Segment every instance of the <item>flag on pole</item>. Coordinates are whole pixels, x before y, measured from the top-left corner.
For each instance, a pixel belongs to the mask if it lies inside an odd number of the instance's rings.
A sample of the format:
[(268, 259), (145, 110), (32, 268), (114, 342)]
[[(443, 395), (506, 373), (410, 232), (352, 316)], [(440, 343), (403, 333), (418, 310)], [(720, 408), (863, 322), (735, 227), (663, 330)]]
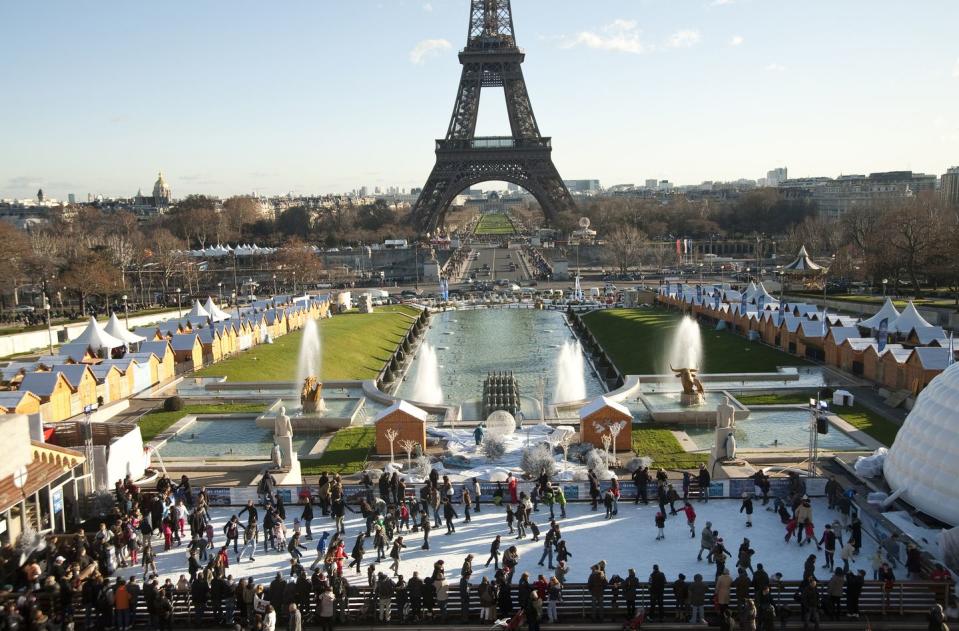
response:
[(886, 346), (888, 335), (888, 318), (883, 318), (880, 322), (876, 337), (878, 345), (878, 350), (881, 354)]
[(949, 341), (949, 348), (948, 365), (953, 365), (955, 359), (954, 334), (951, 331)]
[(822, 334), (824, 338), (827, 334), (828, 324), (828, 318), (826, 309), (824, 308), (823, 314), (822, 329)]

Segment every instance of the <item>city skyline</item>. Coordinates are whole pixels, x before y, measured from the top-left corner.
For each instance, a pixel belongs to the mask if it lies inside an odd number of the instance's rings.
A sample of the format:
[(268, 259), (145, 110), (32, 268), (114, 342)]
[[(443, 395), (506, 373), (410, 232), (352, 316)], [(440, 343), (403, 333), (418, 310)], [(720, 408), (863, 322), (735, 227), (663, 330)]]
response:
[[(468, 4), (465, 0), (401, 1), (323, 5), (296, 2), (281, 9), (237, 2), (227, 14), (215, 5), (169, 4), (159, 16), (153, 7), (108, 2), (82, 7), (60, 2), (0, 6), (0, 19), (10, 26), (0, 48), (10, 62), (9, 95), (0, 105), (0, 116), (9, 123), (0, 162), (0, 197), (32, 197), (41, 186), (49, 197), (132, 196), (138, 187), (147, 190), (161, 168), (178, 196), (193, 192), (223, 195), (343, 192), (363, 186), (421, 187), (434, 159), (433, 140), (444, 135), (459, 73), (456, 51), (464, 45)], [(554, 138), (554, 160), (566, 179), (596, 178), (609, 185), (664, 178), (679, 184), (759, 178), (775, 165), (787, 165), (793, 178), (906, 169), (940, 175), (959, 161), (959, 126), (950, 110), (959, 98), (959, 49), (948, 27), (959, 19), (959, 6), (945, 1), (923, 3), (923, 11), (904, 12), (893, 2), (804, 3), (784, 6), (753, 0), (709, 0), (663, 5), (653, 0), (603, 2), (581, 15), (572, 1), (514, 1), (518, 44), (527, 51), (527, 80), (542, 132)], [(479, 133), (494, 135), (506, 131), (503, 101), (487, 97), (481, 105)]]

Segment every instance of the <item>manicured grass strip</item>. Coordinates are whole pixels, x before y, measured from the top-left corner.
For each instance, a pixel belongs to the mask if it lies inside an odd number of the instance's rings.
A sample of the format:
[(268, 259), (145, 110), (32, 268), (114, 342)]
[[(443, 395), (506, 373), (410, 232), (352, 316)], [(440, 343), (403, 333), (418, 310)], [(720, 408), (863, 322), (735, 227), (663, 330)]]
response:
[[(411, 326), (413, 321), (407, 316), (417, 314), (417, 310), (407, 307), (384, 307), (371, 314), (349, 313), (320, 321), (322, 356), (322, 381), (375, 379)], [(297, 331), (277, 338), (273, 344), (257, 346), (236, 356), (203, 369), (196, 374), (202, 377), (222, 376), (233, 382), (264, 382), (291, 381), (295, 379), (302, 332)]]
[[(682, 314), (662, 309), (614, 309), (590, 312), (583, 320), (609, 354), (611, 359), (624, 374), (655, 374), (667, 371), (666, 360), (673, 333), (681, 321)], [(702, 371), (708, 373), (771, 372), (782, 366), (808, 365), (805, 360), (726, 331), (718, 331), (703, 325), (701, 332), (704, 357)]]
[(668, 469), (698, 469), (699, 465), (707, 461), (707, 455), (703, 453), (693, 453), (684, 451), (680, 443), (672, 433), (671, 428), (658, 426), (634, 425), (632, 431), (632, 449), (640, 456), (652, 457), (654, 467)]
[[(939, 297), (931, 296), (918, 298), (896, 298), (892, 300), (896, 307), (901, 309), (907, 306), (911, 299), (917, 307), (953, 307), (957, 305), (954, 297)], [(886, 298), (882, 296), (850, 294), (828, 294), (828, 300), (833, 300), (859, 304), (867, 304), (880, 305), (884, 303)], [(821, 292), (813, 292), (791, 291), (790, 294), (811, 298), (809, 302), (817, 302), (821, 304), (822, 296)]]
[(735, 395), (736, 399), (746, 406), (758, 405), (780, 405), (807, 404), (811, 398), (815, 398), (817, 392), (803, 391), (785, 392), (769, 394), (751, 394)]
[(897, 424), (887, 419), (874, 411), (859, 404), (848, 407), (836, 407), (832, 411), (844, 420), (887, 446), (891, 446), (900, 428)]
[(498, 213), (486, 214), (481, 217), (477, 225), (476, 232), (477, 235), (511, 235), (515, 233), (515, 229), (511, 221), (505, 214)]
[(344, 474), (352, 474), (363, 470), (368, 457), (375, 445), (375, 428), (371, 426), (351, 427), (338, 430), (331, 440), (322, 456), (316, 459), (301, 459), (302, 474), (317, 475), (323, 472)]
[(161, 409), (148, 413), (140, 420), (139, 425), (144, 443), (151, 440), (185, 416), (199, 414), (261, 413), (265, 408), (263, 403), (255, 404), (201, 404), (184, 406), (181, 410), (173, 412), (166, 412)]

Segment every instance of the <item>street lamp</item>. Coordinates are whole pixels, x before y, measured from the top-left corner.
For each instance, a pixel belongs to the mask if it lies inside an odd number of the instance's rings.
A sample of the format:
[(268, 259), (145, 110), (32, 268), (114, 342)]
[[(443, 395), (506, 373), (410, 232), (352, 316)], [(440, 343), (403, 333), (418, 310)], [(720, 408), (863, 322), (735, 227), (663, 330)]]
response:
[(233, 303), (235, 307), (238, 320), (240, 317), (240, 308), (236, 298), (237, 294), (234, 290), (232, 293), (231, 291), (231, 300)]
[(223, 283), (222, 282), (218, 282), (217, 284), (218, 288), (218, 302), (222, 304), (222, 287)]
[(273, 292), (274, 298), (277, 294), (277, 285), (276, 283), (277, 277), (275, 273), (272, 275), (273, 285)]
[(124, 304), (124, 310), (125, 316), (126, 328), (129, 329), (130, 325), (129, 321), (128, 302), (128, 297), (125, 293), (122, 297)]
[(295, 295), (297, 291), (296, 282), (296, 271), (292, 271), (293, 288), (293, 292)]
[(175, 290), (177, 296), (178, 316), (179, 319), (182, 319), (181, 298), (181, 288), (177, 287)]
[(45, 293), (43, 296), (43, 308), (45, 312), (45, 318), (48, 331), (48, 344), (50, 355), (53, 356), (53, 337), (50, 313), (51, 315), (51, 305)]
[(886, 298), (887, 290), (888, 278), (883, 278), (881, 282), (882, 282), (883, 290), (883, 296), (884, 300)]

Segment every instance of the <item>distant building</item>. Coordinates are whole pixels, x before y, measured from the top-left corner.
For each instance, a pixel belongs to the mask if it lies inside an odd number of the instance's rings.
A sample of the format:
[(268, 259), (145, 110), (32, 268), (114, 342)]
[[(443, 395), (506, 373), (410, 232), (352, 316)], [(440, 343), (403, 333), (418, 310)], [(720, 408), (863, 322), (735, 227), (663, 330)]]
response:
[(809, 199), (817, 204), (819, 216), (825, 219), (839, 219), (847, 212), (855, 208), (870, 208), (882, 203), (912, 197), (924, 191), (934, 191), (936, 186), (936, 176), (905, 171), (894, 171), (861, 175), (846, 175), (835, 178), (808, 178), (793, 180), (786, 180), (777, 187), (786, 197)]
[(645, 182), (645, 187), (648, 189), (656, 189), (657, 187), (657, 180), (655, 179), (646, 179)]
[(172, 190), (160, 171), (157, 179), (154, 184), (152, 196), (147, 196), (142, 194), (142, 190), (138, 190), (137, 194), (133, 198), (132, 210), (139, 215), (151, 215), (164, 213), (172, 204), (173, 199), (172, 194)]
[(68, 196), (68, 203), (72, 205), (76, 203), (76, 198), (74, 193), (69, 193)]
[(571, 193), (576, 194), (594, 195), (601, 191), (600, 180), (586, 179), (588, 180), (564, 180), (564, 182)]
[(773, 169), (767, 172), (765, 180), (765, 186), (776, 187), (780, 184), (788, 179), (788, 171), (786, 167), (782, 167)]
[(941, 179), (941, 194), (944, 201), (948, 204), (954, 207), (959, 207), (959, 167), (953, 167), (948, 169)]

